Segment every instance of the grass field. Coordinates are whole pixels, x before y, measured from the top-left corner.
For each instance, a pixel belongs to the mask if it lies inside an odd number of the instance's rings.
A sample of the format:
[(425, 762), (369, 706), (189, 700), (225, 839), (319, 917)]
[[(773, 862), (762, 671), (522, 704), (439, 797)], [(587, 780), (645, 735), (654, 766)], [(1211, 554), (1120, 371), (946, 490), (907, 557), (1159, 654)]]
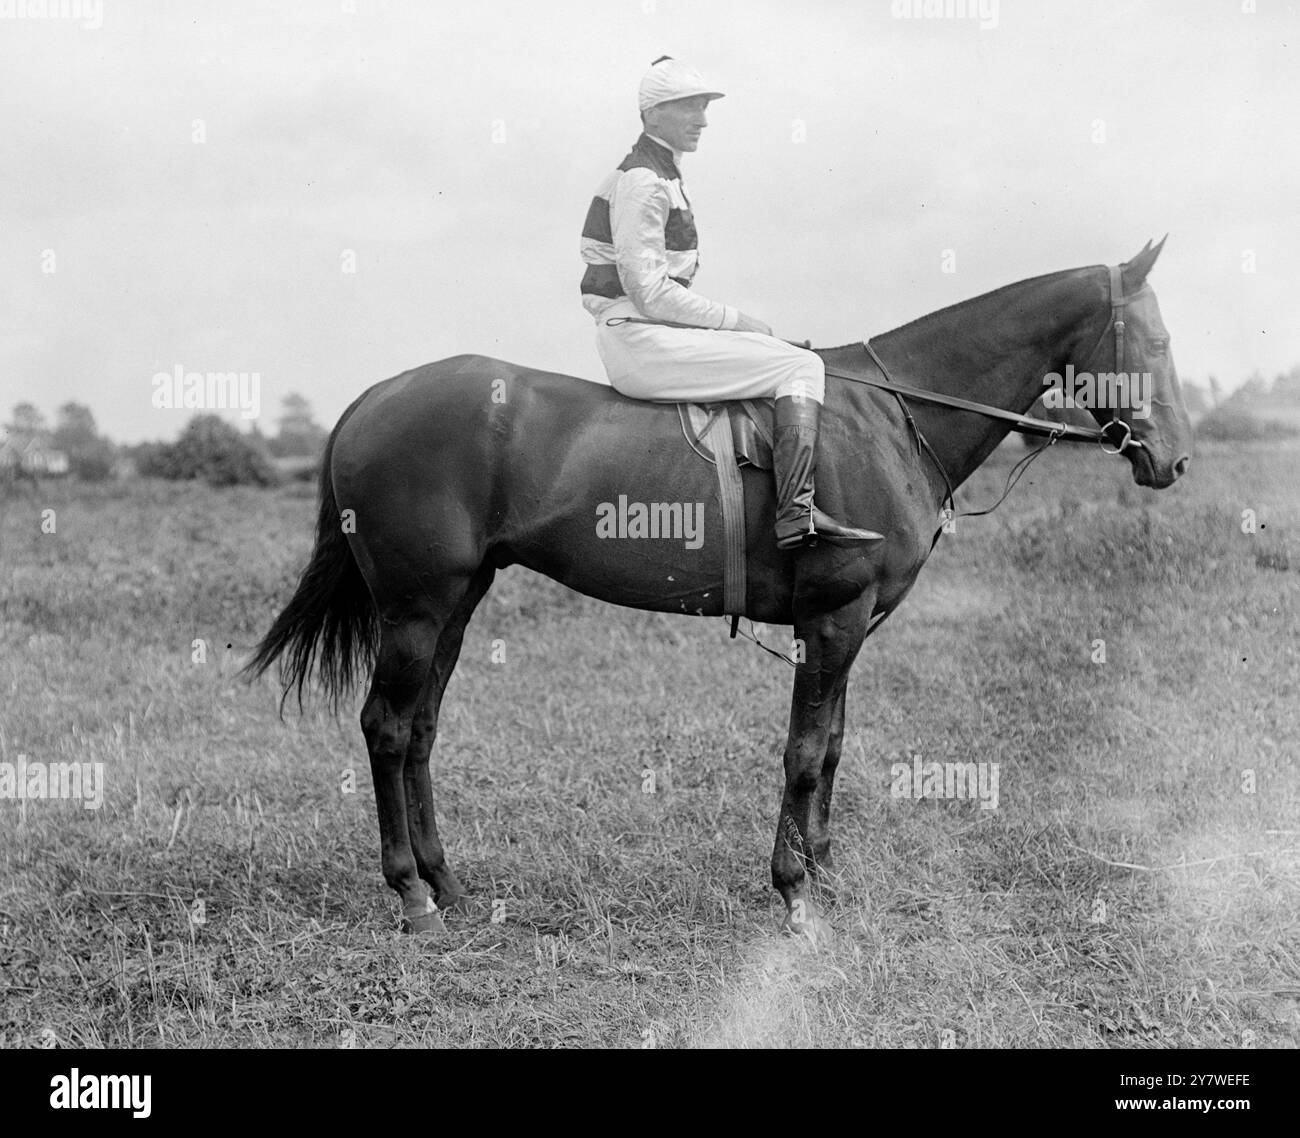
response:
[[(317, 702), (279, 722), (274, 684), (242, 685), (232, 673), (290, 594), (309, 547), (314, 503), (306, 486), (259, 492), (143, 482), (95, 489), (53, 483), (12, 493), (0, 506), (0, 761), (103, 762), (107, 787), (102, 810), (67, 801), (0, 801), (0, 1040), (11, 1046), (801, 1045), (1008, 1047), (1296, 1046), (1300, 1038), (1300, 448), (1239, 448), (1199, 452), (1187, 478), (1159, 495), (1133, 487), (1125, 466), (1087, 449), (1048, 453), (992, 517), (962, 521), (940, 544), (908, 601), (862, 652), (850, 687), (846, 744), (833, 815), (840, 880), (829, 947), (777, 935), (782, 906), (768, 879), (790, 680), (789, 667), (726, 633), (724, 623), (611, 609), (517, 568), (501, 575), (472, 624), (445, 706), (433, 773), (448, 857), (479, 903), (440, 940), (398, 936), (396, 898), (382, 881), (369, 768), (354, 712), (332, 719)], [(999, 805), (891, 798), (890, 764), (912, 757), (1000, 764)], [(1016, 452), (997, 454), (960, 495), (967, 508), (992, 501)]]

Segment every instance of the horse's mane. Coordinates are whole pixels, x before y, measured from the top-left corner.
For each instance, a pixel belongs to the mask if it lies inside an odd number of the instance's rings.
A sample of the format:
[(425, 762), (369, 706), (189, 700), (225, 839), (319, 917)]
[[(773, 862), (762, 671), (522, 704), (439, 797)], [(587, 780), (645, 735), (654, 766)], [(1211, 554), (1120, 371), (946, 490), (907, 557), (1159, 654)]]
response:
[[(941, 316), (956, 315), (968, 307), (988, 301), (1000, 295), (1032, 285), (1099, 268), (1104, 270), (1105, 266), (1087, 266), (1078, 268), (1057, 271), (1017, 281), (982, 294), (962, 300), (930, 313), (925, 314), (902, 325), (878, 334), (880, 336), (894, 335)], [(833, 351), (857, 347), (862, 341), (856, 341), (852, 343), (816, 350), (825, 351)]]

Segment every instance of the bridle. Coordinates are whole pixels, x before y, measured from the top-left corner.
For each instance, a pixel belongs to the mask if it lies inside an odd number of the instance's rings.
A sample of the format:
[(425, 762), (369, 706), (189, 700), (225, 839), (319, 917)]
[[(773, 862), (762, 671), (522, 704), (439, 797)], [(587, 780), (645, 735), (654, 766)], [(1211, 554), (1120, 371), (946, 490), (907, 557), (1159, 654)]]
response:
[[(994, 406), (896, 383), (869, 340), (863, 340), (863, 347), (881, 373), (881, 379), (828, 367), (825, 374), (886, 390), (902, 397), (948, 406), (1011, 422), (1012, 429), (1021, 433), (1049, 437), (1049, 445), (1061, 439), (1096, 442), (1109, 454), (1120, 454), (1129, 447), (1145, 447), (1141, 440), (1133, 439), (1130, 424), (1118, 418), (1118, 408), (1112, 408), (1112, 418), (1103, 428), (1082, 427), (1038, 419)], [(1080, 371), (1087, 371), (1113, 328), (1116, 373), (1125, 371), (1125, 309), (1146, 287), (1131, 295), (1124, 295), (1120, 266), (1109, 266), (1110, 317)], [(1114, 427), (1123, 428), (1124, 436), (1116, 442), (1110, 439), (1107, 432)], [(1106, 450), (1108, 441), (1116, 449)]]
[[(945, 467), (918, 427), (906, 402), (909, 398), (959, 409), (1010, 422), (1011, 430), (1026, 434), (1047, 437), (1045, 442), (1018, 462), (1009, 473), (1003, 493), (993, 505), (983, 510), (963, 512), (962, 516), (979, 516), (990, 513), (1004, 500), (1029, 465), (1046, 449), (1062, 439), (1098, 443), (1107, 454), (1117, 455), (1132, 447), (1147, 449), (1142, 441), (1134, 438), (1129, 424), (1118, 417), (1118, 407), (1112, 408), (1112, 419), (1102, 427), (1082, 427), (1038, 419), (991, 405), (896, 383), (869, 340), (863, 340), (863, 347), (881, 373), (878, 378), (826, 366), (824, 374), (892, 392), (916, 441), (918, 452), (924, 450), (943, 478), (945, 485), (945, 516), (950, 519), (956, 516), (953, 485)], [(1147, 286), (1130, 295), (1124, 295), (1121, 266), (1109, 266), (1110, 316), (1096, 343), (1086, 358), (1082, 371), (1088, 371), (1113, 328), (1115, 371), (1125, 372), (1125, 309)], [(1115, 426), (1123, 429), (1123, 438), (1112, 440), (1108, 433)], [(941, 529), (934, 534), (937, 541)]]
[[(1127, 373), (1125, 342), (1126, 323), (1124, 313), (1126, 306), (1149, 287), (1144, 283), (1137, 293), (1128, 296), (1123, 293), (1121, 265), (1108, 266), (1111, 310), (1108, 324), (1084, 363), (1083, 371), (1090, 371), (1092, 362), (1104, 344), (1108, 329), (1114, 328), (1114, 364), (1116, 373)], [(1134, 439), (1130, 424), (1118, 417), (1118, 407), (1112, 407), (1112, 419), (1098, 431), (1100, 437), (1097, 441), (1106, 454), (1118, 455), (1130, 446), (1146, 449), (1143, 441)], [(1106, 449), (1106, 432), (1115, 425), (1124, 429), (1124, 436), (1113, 451)]]

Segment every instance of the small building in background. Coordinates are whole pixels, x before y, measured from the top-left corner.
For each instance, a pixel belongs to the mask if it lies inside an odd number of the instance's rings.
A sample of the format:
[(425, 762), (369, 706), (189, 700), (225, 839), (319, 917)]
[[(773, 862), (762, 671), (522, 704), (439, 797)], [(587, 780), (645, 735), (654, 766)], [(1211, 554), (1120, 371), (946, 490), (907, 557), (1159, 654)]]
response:
[(19, 473), (40, 476), (63, 476), (69, 473), (69, 459), (67, 454), (50, 446), (48, 442), (37, 436), (22, 438), (7, 436), (0, 443), (0, 473), (11, 475)]

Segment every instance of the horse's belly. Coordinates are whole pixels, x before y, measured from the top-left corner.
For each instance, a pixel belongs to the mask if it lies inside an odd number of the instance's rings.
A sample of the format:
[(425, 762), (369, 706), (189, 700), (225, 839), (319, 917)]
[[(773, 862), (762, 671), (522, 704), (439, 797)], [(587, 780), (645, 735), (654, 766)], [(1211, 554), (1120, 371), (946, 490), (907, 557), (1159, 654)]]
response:
[[(722, 615), (727, 538), (715, 469), (688, 449), (679, 434), (656, 429), (664, 420), (650, 415), (645, 431), (626, 435), (619, 448), (572, 448), (544, 475), (536, 469), (512, 487), (510, 517), (498, 532), (498, 559), (522, 563), (585, 594), (612, 603), (656, 611), (706, 615)], [(747, 612), (756, 618), (776, 623), (789, 620), (790, 587), (774, 549), (768, 552), (759, 539), (771, 530), (765, 483), (761, 476), (746, 483), (747, 536), (752, 550), (747, 558)]]

